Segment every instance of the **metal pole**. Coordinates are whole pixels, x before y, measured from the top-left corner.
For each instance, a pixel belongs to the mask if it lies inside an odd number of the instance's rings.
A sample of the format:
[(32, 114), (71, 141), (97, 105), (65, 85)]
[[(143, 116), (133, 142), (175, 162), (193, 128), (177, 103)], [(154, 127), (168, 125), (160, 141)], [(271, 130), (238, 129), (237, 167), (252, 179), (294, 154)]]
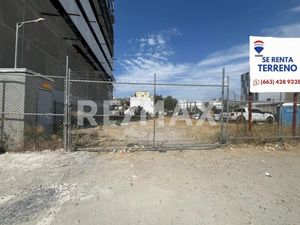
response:
[(14, 68), (17, 68), (18, 66), (18, 48), (19, 32), (19, 27), (20, 29), (23, 25), (32, 23), (36, 23), (41, 22), (46, 20), (43, 18), (38, 18), (40, 19), (26, 21), (20, 22), (16, 24), (16, 30), (15, 51)]
[(156, 112), (155, 108), (156, 92), (156, 74), (154, 74), (154, 101), (153, 99), (154, 103), (154, 109), (153, 107), (154, 112), (153, 127), (153, 146), (155, 150), (156, 148)]
[(17, 68), (18, 52), (18, 47), (19, 31), (19, 23), (17, 23), (16, 26), (16, 30), (15, 45), (15, 55), (14, 64), (14, 68)]
[(298, 103), (297, 105), (298, 101), (298, 93), (294, 93), (294, 97), (293, 110), (293, 116), (292, 131), (292, 135), (295, 136), (296, 134), (297, 123), (297, 119)]
[(223, 68), (222, 73), (222, 102), (221, 113), (220, 118), (221, 122), (220, 133), (220, 143), (224, 144), (224, 122), (223, 118), (224, 110), (224, 106), (225, 90), (225, 68)]
[(66, 75), (65, 80), (64, 97), (64, 133), (63, 137), (64, 143), (64, 148), (66, 151), (69, 150), (68, 142), (69, 144), (68, 137), (68, 86), (69, 68), (69, 58), (70, 57), (66, 56)]
[(280, 139), (281, 133), (281, 127), (282, 113), (281, 114), (282, 106), (282, 94), (280, 91), (280, 100), (279, 111), (277, 111), (278, 113), (278, 123), (277, 121), (278, 125), (278, 136)]
[(251, 132), (252, 130), (252, 107), (253, 97), (252, 93), (249, 93), (248, 100), (248, 131)]
[(71, 104), (70, 100), (71, 92), (70, 90), (71, 86), (71, 81), (70, 83), (71, 77), (70, 78), (71, 74), (71, 69), (69, 68), (68, 72), (68, 76), (67, 80), (68, 86), (67, 98), (68, 104), (67, 102), (68, 107), (66, 108), (68, 108), (67, 121), (68, 126), (66, 127), (68, 128), (67, 131), (68, 149), (71, 149), (71, 107), (70, 109)]
[(6, 93), (5, 95), (6, 89), (6, 83), (4, 80), (2, 89), (2, 108), (1, 123), (1, 141), (3, 144), (4, 140), (4, 134), (5, 118), (5, 97)]
[(226, 119), (226, 145), (229, 141), (229, 103), (230, 95), (229, 97), (230, 93), (230, 80), (228, 75), (227, 78), (227, 101), (226, 116), (227, 114)]

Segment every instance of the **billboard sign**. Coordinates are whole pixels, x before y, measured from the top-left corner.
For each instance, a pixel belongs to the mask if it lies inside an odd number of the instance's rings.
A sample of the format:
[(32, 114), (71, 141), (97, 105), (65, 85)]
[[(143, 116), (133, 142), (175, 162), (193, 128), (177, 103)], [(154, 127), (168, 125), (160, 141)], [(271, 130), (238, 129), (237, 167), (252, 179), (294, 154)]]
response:
[(275, 92), (300, 92), (300, 38), (278, 38), (264, 37), (250, 36), (250, 92), (254, 93)]

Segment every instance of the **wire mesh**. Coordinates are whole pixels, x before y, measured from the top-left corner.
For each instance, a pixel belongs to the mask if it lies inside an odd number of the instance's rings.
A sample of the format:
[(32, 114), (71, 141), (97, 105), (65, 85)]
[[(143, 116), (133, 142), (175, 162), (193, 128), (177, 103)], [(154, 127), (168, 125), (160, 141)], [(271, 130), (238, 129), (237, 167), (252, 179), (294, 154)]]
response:
[(64, 79), (60, 77), (52, 78), (41, 75), (13, 74), (8, 74), (0, 76), (0, 128), (1, 148), (7, 148), (18, 151), (55, 149), (62, 148), (62, 135), (64, 111), (63, 108), (64, 102), (64, 98), (63, 94), (64, 90)]
[[(241, 141), (245, 142), (250, 141), (256, 143), (256, 142), (263, 143), (272, 140), (282, 140), (295, 138), (299, 138), (300, 134), (300, 116), (297, 114), (297, 127), (294, 134), (292, 129), (293, 117), (293, 103), (289, 102), (256, 101), (252, 101), (252, 109), (249, 108), (249, 102), (243, 101), (233, 101), (228, 103), (230, 111), (224, 115), (229, 118), (228, 131), (229, 139), (233, 142)], [(251, 121), (249, 117), (250, 112), (252, 112)]]
[[(147, 149), (151, 148), (153, 149), (182, 146), (182, 148), (189, 146), (198, 146), (206, 144), (215, 144), (219, 142), (220, 136), (220, 121), (214, 116), (213, 111), (218, 111), (222, 106), (222, 102), (220, 98), (222, 85), (189, 84), (145, 82), (136, 83), (130, 82), (113, 82), (97, 80), (77, 79), (71, 79), (72, 137), (72, 147), (76, 149)], [(212, 101), (208, 100), (208, 93), (215, 94), (216, 99)]]
[[(282, 140), (300, 137), (300, 114), (297, 113), (297, 126), (293, 133), (292, 127), (293, 117), (293, 102), (260, 102), (256, 101), (252, 102), (252, 123), (249, 122), (249, 101), (230, 101), (228, 97), (224, 96), (224, 92), (229, 93), (229, 84), (198, 84), (154, 82), (120, 82), (106, 81), (97, 73), (71, 73), (71, 81), (62, 76), (50, 76), (26, 74), (14, 74), (0, 75), (0, 149), (25, 150), (41, 150), (64, 148), (66, 137), (71, 136), (71, 149), (117, 150), (168, 149), (174, 148), (185, 149), (193, 147), (197, 148), (218, 145), (224, 139), (234, 142), (265, 142), (271, 140)], [(66, 121), (70, 121), (70, 130), (66, 129)], [(66, 88), (70, 88), (70, 92), (66, 92)], [(66, 106), (66, 93), (68, 101)]]

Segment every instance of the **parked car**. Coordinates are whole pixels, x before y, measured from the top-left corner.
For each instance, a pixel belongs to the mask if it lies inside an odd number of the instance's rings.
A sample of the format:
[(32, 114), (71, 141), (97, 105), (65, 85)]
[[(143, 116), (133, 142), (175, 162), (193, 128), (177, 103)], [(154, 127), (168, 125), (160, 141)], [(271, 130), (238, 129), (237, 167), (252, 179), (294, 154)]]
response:
[(213, 114), (213, 117), (216, 122), (217, 122), (221, 121), (221, 117), (222, 115), (223, 121), (225, 121), (228, 119), (226, 118), (230, 116), (230, 113), (224, 112), (223, 113), (215, 114)]
[[(275, 118), (273, 114), (268, 112), (264, 112), (259, 109), (252, 109), (252, 121), (255, 122), (264, 122), (273, 123), (275, 120)], [(236, 109), (234, 111), (230, 113), (229, 120), (234, 121), (242, 122), (244, 121), (248, 121), (249, 119), (249, 112), (247, 107), (244, 107)]]
[(191, 117), (193, 119), (199, 120), (201, 117), (202, 113), (194, 113), (196, 114), (192, 114)]

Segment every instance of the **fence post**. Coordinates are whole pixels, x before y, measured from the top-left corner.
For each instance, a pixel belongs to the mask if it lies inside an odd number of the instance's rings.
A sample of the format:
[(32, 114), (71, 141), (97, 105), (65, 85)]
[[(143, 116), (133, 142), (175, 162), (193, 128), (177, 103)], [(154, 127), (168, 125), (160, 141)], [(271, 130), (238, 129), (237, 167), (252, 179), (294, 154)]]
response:
[(252, 93), (249, 93), (248, 100), (248, 131), (251, 132), (252, 132), (252, 107), (253, 97)]
[(282, 111), (281, 113), (282, 107), (282, 94), (280, 91), (280, 99), (279, 110), (277, 107), (277, 117), (278, 133), (278, 137), (280, 140), (281, 136), (281, 132), (282, 118)]
[(153, 110), (154, 110), (153, 114), (154, 112), (153, 127), (153, 146), (156, 151), (156, 111), (155, 107), (156, 93), (156, 74), (154, 74), (154, 97), (153, 102), (154, 100), (153, 104), (154, 102)]
[(68, 98), (67, 96), (68, 104), (68, 111), (67, 120), (68, 128), (67, 132), (68, 136), (67, 135), (68, 139), (68, 149), (70, 150), (72, 147), (71, 129), (71, 103), (70, 99), (71, 95), (71, 70), (69, 67), (68, 74)]
[(70, 148), (69, 143), (70, 145), (69, 138), (69, 89), (70, 78), (69, 80), (70, 73), (69, 66), (69, 58), (67, 55), (66, 60), (66, 75), (65, 79), (64, 96), (64, 131), (63, 135), (64, 145), (64, 150), (68, 151)]
[(298, 103), (297, 105), (298, 101), (298, 93), (294, 93), (293, 106), (293, 115), (292, 130), (292, 135), (295, 136), (296, 136), (297, 123), (297, 119)]
[(221, 124), (220, 131), (220, 143), (223, 144), (224, 144), (224, 121), (223, 117), (224, 111), (224, 106), (225, 90), (225, 68), (223, 68), (222, 73), (222, 103), (220, 119)]
[(226, 110), (226, 144), (228, 144), (229, 140), (229, 105), (230, 99), (229, 101), (230, 97), (230, 80), (228, 75), (227, 77), (227, 103), (226, 107), (227, 105)]
[(1, 114), (2, 112), (1, 117), (1, 143), (5, 142), (4, 141), (4, 134), (5, 118), (5, 106), (6, 102), (5, 104), (6, 88), (6, 83), (4, 80), (2, 87), (2, 104), (1, 102), (2, 107)]

